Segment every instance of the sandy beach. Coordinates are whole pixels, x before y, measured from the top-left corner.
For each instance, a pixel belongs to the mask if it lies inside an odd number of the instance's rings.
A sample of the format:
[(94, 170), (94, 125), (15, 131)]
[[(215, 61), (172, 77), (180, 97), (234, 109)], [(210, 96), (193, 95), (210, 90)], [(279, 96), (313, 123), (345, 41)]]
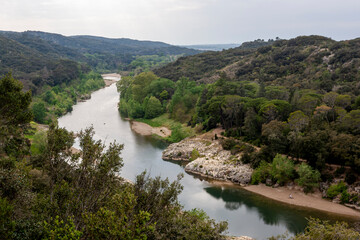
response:
[[(355, 210), (340, 204), (334, 203), (329, 201), (322, 198), (320, 193), (306, 194), (299, 190), (291, 190), (285, 187), (274, 188), (266, 186), (263, 184), (258, 185), (250, 185), (243, 188), (247, 190), (258, 194), (274, 200), (289, 204), (304, 207), (311, 208), (327, 212), (356, 218), (360, 220), (360, 211)], [(290, 193), (293, 197), (293, 199), (289, 198)]]
[(103, 77), (105, 83), (105, 87), (107, 87), (118, 81), (120, 78), (121, 80), (121, 75), (116, 73), (112, 73), (108, 74), (104, 74), (100, 75)]
[(169, 137), (171, 134), (171, 130), (165, 127), (152, 127), (149, 125), (145, 123), (135, 121), (131, 121), (131, 129), (137, 133), (144, 136), (150, 136), (154, 134), (164, 138)]

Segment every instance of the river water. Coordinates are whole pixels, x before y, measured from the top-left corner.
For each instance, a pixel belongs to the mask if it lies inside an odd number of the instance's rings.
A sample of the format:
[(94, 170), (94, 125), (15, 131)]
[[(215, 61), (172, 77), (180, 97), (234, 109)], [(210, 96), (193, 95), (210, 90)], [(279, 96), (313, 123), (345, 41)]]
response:
[(219, 221), (226, 220), (229, 224), (228, 234), (236, 236), (244, 235), (259, 239), (263, 239), (283, 233), (287, 231), (292, 235), (302, 231), (306, 224), (306, 217), (318, 217), (322, 219), (335, 219), (328, 214), (282, 204), (249, 192), (239, 187), (230, 185), (221, 186), (217, 184), (205, 181), (197, 177), (185, 173), (183, 166), (171, 162), (163, 161), (161, 157), (162, 151), (167, 147), (164, 143), (150, 138), (137, 135), (130, 128), (129, 122), (122, 119), (117, 109), (119, 97), (115, 84), (93, 93), (91, 99), (85, 102), (81, 102), (74, 106), (72, 112), (58, 119), (59, 126), (75, 132), (90, 126), (94, 127), (96, 139), (100, 139), (108, 143), (115, 141), (125, 145), (122, 155), (124, 166), (121, 171), (121, 176), (134, 181), (136, 175), (146, 170), (152, 176), (160, 176), (174, 181), (179, 173), (184, 173), (184, 177), (181, 182), (185, 188), (179, 197), (180, 203), (188, 210), (194, 208), (202, 208), (210, 217)]

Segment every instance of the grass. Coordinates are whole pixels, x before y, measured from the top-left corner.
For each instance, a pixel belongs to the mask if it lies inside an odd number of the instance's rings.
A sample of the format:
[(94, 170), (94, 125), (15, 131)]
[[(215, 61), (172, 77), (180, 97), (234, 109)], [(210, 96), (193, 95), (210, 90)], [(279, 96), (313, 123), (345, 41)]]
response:
[(136, 121), (142, 122), (147, 124), (153, 127), (159, 127), (163, 126), (169, 128), (172, 132), (171, 136), (165, 138), (166, 141), (171, 142), (178, 142), (187, 137), (193, 136), (195, 135), (195, 131), (194, 129), (172, 119), (170, 119), (169, 114), (164, 114), (160, 116), (153, 119), (136, 119)]

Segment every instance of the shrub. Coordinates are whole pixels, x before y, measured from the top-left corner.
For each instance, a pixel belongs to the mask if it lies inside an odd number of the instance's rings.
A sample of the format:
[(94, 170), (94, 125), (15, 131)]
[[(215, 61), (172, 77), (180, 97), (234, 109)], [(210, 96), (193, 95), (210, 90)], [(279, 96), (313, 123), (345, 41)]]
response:
[(271, 165), (268, 163), (264, 161), (261, 161), (259, 167), (256, 168), (253, 173), (251, 177), (251, 184), (253, 184), (264, 183), (269, 176), (270, 178)]
[(299, 167), (297, 171), (297, 172), (300, 178), (295, 181), (301, 186), (304, 187), (304, 191), (306, 192), (310, 192), (314, 190), (312, 189), (319, 186), (320, 176), (320, 172), (316, 170), (313, 170), (310, 166), (305, 163), (302, 163)]
[(192, 161), (198, 158), (199, 156), (200, 158), (200, 154), (197, 149), (193, 149), (191, 153), (190, 161)]
[(295, 170), (293, 161), (279, 154), (277, 154), (273, 160), (272, 164), (271, 165), (271, 169), (270, 173), (273, 178), (273, 179), (277, 180), (277, 183), (281, 185), (293, 179), (294, 177), (294, 172)]
[(346, 191), (347, 188), (344, 182), (340, 181), (338, 184), (334, 184), (329, 187), (327, 191), (327, 195), (329, 198), (333, 198), (335, 197), (344, 191)]
[(347, 223), (343, 222), (337, 222), (334, 224), (329, 224), (328, 221), (323, 221), (323, 222), (317, 219), (310, 219), (308, 225), (308, 227), (306, 228), (304, 233), (299, 234), (295, 236), (294, 240), (317, 239), (317, 240), (338, 239), (360, 239), (360, 233), (355, 231), (354, 229), (349, 228)]
[(230, 138), (226, 138), (228, 139), (223, 139), (225, 140), (221, 141), (221, 144), (224, 150), (231, 150), (237, 143), (234, 139)]
[(350, 195), (345, 189), (341, 194), (341, 195), (340, 199), (341, 203), (349, 203), (350, 199)]

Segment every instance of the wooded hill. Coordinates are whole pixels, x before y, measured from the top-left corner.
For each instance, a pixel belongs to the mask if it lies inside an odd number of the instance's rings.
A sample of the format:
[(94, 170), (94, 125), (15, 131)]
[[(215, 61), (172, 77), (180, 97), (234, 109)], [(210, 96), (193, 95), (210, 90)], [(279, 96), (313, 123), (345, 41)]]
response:
[(68, 37), (58, 34), (31, 31), (21, 32), (12, 32), (0, 31), (0, 74), (4, 75), (12, 70), (14, 76), (19, 79), (24, 83), (26, 89), (31, 89), (35, 91), (42, 85), (47, 84), (52, 86), (67, 82), (78, 77), (80, 73), (87, 73), (90, 69), (101, 71), (116, 71), (120, 69), (126, 69), (129, 64), (138, 56), (143, 55), (192, 55), (200, 51), (174, 46), (160, 42), (140, 41), (129, 39), (113, 39), (90, 36), (74, 36)]
[[(238, 140), (227, 143), (223, 147), (236, 152), (244, 152), (243, 162), (252, 164), (255, 169), (263, 161), (272, 162), (277, 153), (306, 160), (313, 167), (318, 169), (322, 174), (322, 180), (326, 181), (335, 176), (328, 172), (325, 163), (351, 166), (346, 172), (349, 185), (357, 180), (360, 173), (360, 83), (360, 39), (339, 42), (320, 36), (302, 36), (294, 39), (265, 42), (267, 46), (252, 48), (241, 47), (219, 52), (208, 52), (179, 59), (175, 62), (156, 70), (157, 76), (151, 73), (143, 73), (133, 78), (124, 78), (119, 85), (121, 96), (119, 110), (125, 116), (133, 118), (153, 118), (167, 112), (171, 118), (205, 131), (220, 126), (224, 129), (224, 135), (233, 137)], [(262, 148), (257, 152), (246, 148), (242, 141), (249, 142)]]
[(271, 45), (252, 49), (244, 48), (244, 46), (220, 52), (207, 52), (192, 56), (180, 58), (179, 60), (155, 71), (158, 76), (168, 78), (176, 82), (182, 75), (192, 80), (205, 83), (213, 83), (220, 78), (220, 72), (226, 73), (227, 77), (235, 81), (252, 81), (269, 85), (279, 85), (291, 88), (301, 88), (314, 89), (328, 92), (334, 87), (341, 92), (352, 92), (357, 95), (358, 88), (357, 83), (360, 78), (359, 70), (360, 64), (360, 38), (352, 40), (338, 42), (322, 36), (303, 36), (288, 40), (279, 40), (271, 42)]

